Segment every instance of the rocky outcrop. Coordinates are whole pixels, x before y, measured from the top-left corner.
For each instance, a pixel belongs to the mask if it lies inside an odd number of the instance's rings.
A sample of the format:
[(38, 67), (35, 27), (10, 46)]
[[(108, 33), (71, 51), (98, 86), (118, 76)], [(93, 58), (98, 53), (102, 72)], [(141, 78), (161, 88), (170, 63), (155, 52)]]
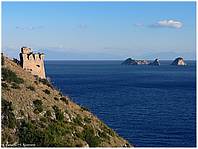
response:
[(6, 146), (19, 147), (25, 145), (25, 147), (34, 147), (32, 146), (41, 147), (130, 147), (131, 145), (114, 131), (102, 122), (86, 108), (78, 105), (71, 100), (68, 96), (64, 96), (61, 92), (54, 88), (48, 80), (39, 78), (24, 70), (22, 67), (6, 57), (2, 56), (2, 74), (1, 83), (2, 87), (1, 112), (1, 146)]
[(128, 58), (120, 64), (125, 65), (129, 65), (131, 63), (132, 59), (130, 58)]
[(122, 61), (122, 65), (147, 65), (150, 63), (146, 60), (136, 60), (130, 58), (126, 59), (123, 63)]
[(160, 64), (159, 59), (156, 59), (151, 63), (148, 65), (159, 66)]
[(137, 60), (136, 59), (137, 65), (148, 65), (150, 63), (146, 60)]
[(178, 65), (176, 66), (181, 65), (183, 65), (181, 66), (188, 65), (183, 61), (185, 60), (181, 57), (176, 58), (174, 61), (173, 61), (171, 65)]

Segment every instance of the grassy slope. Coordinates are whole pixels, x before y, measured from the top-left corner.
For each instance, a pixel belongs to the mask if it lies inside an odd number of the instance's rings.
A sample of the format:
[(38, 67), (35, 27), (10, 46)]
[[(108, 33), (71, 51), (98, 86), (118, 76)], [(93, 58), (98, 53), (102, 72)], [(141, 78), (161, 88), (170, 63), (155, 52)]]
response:
[[(52, 87), (48, 86), (44, 84), (28, 72), (24, 71), (20, 66), (13, 62), (8, 58), (4, 57), (5, 62), (2, 67), (10, 70), (16, 73), (17, 77), (21, 78), (25, 81), (22, 83), (14, 83), (13, 85), (13, 80), (9, 81), (4, 79), (2, 82), (4, 87), (2, 87), (2, 98), (4, 102), (2, 105), (2, 145), (9, 144), (33, 144), (37, 146), (96, 146), (115, 147), (130, 146), (128, 142), (122, 138), (117, 135), (114, 131), (109, 128), (95, 116), (91, 113), (85, 109), (74, 103), (68, 97), (64, 97), (60, 92)], [(36, 100), (40, 102), (32, 102)], [(47, 94), (48, 90), (50, 93)], [(64, 100), (59, 100), (62, 98)]]

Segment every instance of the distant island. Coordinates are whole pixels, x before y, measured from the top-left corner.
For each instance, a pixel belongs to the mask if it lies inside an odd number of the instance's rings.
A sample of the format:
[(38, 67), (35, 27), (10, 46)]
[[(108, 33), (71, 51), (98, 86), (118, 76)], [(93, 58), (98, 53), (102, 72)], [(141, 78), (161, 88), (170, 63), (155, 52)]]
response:
[[(121, 63), (123, 65), (147, 65), (160, 66), (160, 62), (159, 59), (156, 59), (152, 62), (147, 61), (149, 60), (137, 60), (130, 58), (128, 58)], [(185, 60), (181, 57), (179, 57), (175, 59), (171, 64), (171, 65), (175, 65), (179, 66), (180, 64), (181, 66), (188, 65), (183, 61)]]
[(176, 58), (174, 61), (173, 61), (171, 65), (188, 65), (183, 61), (185, 60), (181, 57)]
[(155, 59), (152, 63), (149, 63), (149, 65), (159, 66), (160, 64), (159, 59)]
[(131, 58), (127, 58), (124, 62), (120, 63), (123, 65), (152, 65), (159, 66), (160, 64), (159, 60), (157, 59), (156, 59), (152, 62), (150, 62), (146, 60), (135, 60)]
[(145, 65), (149, 64), (149, 62), (145, 60), (136, 60), (129, 58), (125, 60), (122, 64), (127, 65)]

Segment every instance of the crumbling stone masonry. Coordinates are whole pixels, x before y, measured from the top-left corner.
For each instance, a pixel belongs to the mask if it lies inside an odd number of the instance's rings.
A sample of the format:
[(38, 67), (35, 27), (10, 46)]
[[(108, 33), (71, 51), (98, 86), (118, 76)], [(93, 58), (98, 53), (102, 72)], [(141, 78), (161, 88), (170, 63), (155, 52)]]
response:
[(34, 75), (36, 75), (41, 78), (46, 78), (45, 74), (44, 61), (44, 54), (42, 53), (33, 53), (30, 48), (24, 47), (21, 48), (20, 59), (20, 63), (23, 69), (30, 72)]

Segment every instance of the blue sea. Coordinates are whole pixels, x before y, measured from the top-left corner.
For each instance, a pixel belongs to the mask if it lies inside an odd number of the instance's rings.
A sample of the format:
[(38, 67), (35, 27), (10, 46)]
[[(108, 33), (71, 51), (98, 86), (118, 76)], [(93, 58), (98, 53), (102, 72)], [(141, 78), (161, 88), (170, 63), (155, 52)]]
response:
[(47, 77), (50, 77), (52, 83), (61, 90), (64, 95), (69, 95), (73, 101), (88, 108), (99, 118), (118, 133), (121, 136), (126, 139), (132, 144), (137, 147), (196, 147), (196, 61), (186, 61), (188, 65), (186, 66), (170, 66), (171, 61), (161, 61), (161, 66), (154, 66), (142, 65), (132, 66), (120, 65), (121, 61), (45, 61)]

